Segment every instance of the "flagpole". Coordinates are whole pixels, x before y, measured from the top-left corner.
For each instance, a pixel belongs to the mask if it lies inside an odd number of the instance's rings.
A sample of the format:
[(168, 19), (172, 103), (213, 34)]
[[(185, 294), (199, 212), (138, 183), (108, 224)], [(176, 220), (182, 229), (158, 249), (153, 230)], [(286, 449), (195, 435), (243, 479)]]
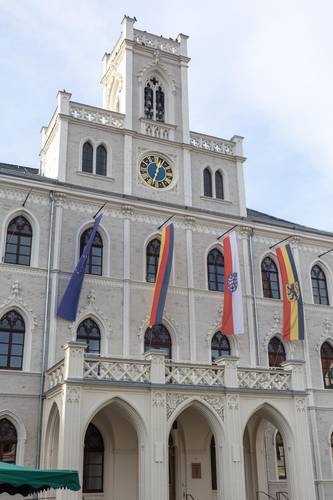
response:
[(333, 248), (332, 248), (328, 250), (323, 253), (319, 254), (318, 257), (319, 258), (320, 258), (325, 255), (333, 251)]
[(108, 202), (105, 202), (95, 214), (93, 217), (93, 219), (95, 219), (106, 205)]
[(169, 221), (173, 218), (175, 214), (172, 215), (159, 226), (158, 229), (159, 230)]
[(281, 243), (282, 243), (293, 237), (293, 235), (291, 236), (289, 236), (279, 241), (273, 245), (270, 246), (269, 249), (273, 249), (273, 248)]
[(217, 240), (218, 240), (230, 232), (234, 229), (240, 225), (237, 224), (235, 225), (228, 230), (226, 231), (217, 238)]

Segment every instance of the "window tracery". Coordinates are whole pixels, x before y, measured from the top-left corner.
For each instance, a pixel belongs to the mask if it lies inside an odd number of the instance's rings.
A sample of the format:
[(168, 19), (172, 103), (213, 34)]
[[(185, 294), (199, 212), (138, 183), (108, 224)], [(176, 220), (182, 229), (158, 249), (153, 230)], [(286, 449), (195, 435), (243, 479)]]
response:
[(229, 341), (226, 335), (224, 335), (221, 331), (217, 331), (214, 335), (211, 342), (211, 355), (212, 361), (221, 356), (231, 355), (231, 350)]
[(25, 334), (25, 324), (21, 315), (16, 310), (11, 310), (4, 315), (0, 320), (0, 369), (8, 369), (21, 370), (23, 363), (24, 342)]
[(98, 326), (95, 321), (90, 318), (88, 318), (81, 322), (77, 330), (77, 340), (80, 340), (86, 342), (88, 346), (86, 352), (92, 354), (100, 354), (100, 349), (101, 337), (100, 330)]
[(146, 281), (151, 283), (155, 283), (157, 274), (160, 249), (161, 242), (157, 237), (148, 243), (146, 250)]
[(24, 265), (29, 266), (31, 260), (32, 238), (33, 234), (31, 225), (24, 216), (20, 215), (11, 220), (7, 229), (6, 241), (5, 256), (4, 261), (7, 263)]
[[(103, 241), (98, 231), (97, 231), (95, 235), (94, 239), (87, 261), (85, 273), (88, 274), (98, 275), (102, 275), (103, 269)], [(89, 228), (82, 233), (80, 240), (80, 256), (82, 255), (84, 248), (88, 241), (93, 228)]]
[(328, 292), (327, 287), (327, 283), (325, 274), (319, 265), (314, 265), (311, 271), (311, 278), (313, 294), (314, 302), (316, 304), (329, 305)]
[(167, 359), (171, 359), (172, 353), (172, 344), (170, 335), (167, 329), (164, 325), (155, 325), (155, 326), (148, 328), (145, 333), (144, 342), (144, 352), (148, 351), (152, 349), (155, 350), (160, 350), (166, 353)]
[(273, 337), (270, 341), (268, 345), (268, 350), (269, 366), (272, 367), (280, 367), (282, 363), (286, 360), (286, 356), (285, 351), (283, 344), (279, 338), (275, 337)]
[(224, 256), (216, 247), (209, 252), (207, 259), (208, 286), (209, 290), (216, 291), (223, 291), (224, 285)]
[(324, 384), (324, 387), (328, 389), (333, 389), (333, 347), (328, 342), (324, 342), (321, 347), (321, 358), (322, 372)]
[(84, 454), (83, 477), (83, 492), (92, 493), (103, 492), (104, 459), (104, 442), (101, 434), (94, 424), (90, 423), (86, 432), (84, 444)]
[(17, 432), (15, 426), (6, 418), (2, 418), (0, 421), (0, 461), (8, 463), (15, 464), (16, 463), (17, 441)]
[(147, 81), (144, 90), (144, 114), (145, 118), (163, 122), (165, 121), (165, 95), (162, 86), (157, 78), (154, 76)]
[(265, 298), (280, 299), (280, 295), (279, 278), (278, 270), (276, 265), (272, 258), (266, 256), (261, 263), (261, 269), (263, 290), (263, 294)]

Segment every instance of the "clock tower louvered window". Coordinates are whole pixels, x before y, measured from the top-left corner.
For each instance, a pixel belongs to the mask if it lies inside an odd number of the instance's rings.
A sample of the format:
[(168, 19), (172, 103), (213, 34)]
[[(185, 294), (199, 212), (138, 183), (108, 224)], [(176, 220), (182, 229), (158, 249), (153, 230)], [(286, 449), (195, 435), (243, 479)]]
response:
[(163, 122), (165, 121), (165, 97), (164, 92), (160, 83), (155, 76), (148, 80), (145, 86), (144, 93), (144, 112), (145, 118)]

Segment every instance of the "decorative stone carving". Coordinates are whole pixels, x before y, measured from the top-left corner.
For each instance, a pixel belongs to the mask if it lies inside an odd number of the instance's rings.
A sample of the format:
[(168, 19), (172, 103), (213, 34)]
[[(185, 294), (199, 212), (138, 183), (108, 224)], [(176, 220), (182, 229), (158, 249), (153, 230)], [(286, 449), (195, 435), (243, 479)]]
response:
[(124, 218), (128, 218), (132, 216), (134, 212), (133, 208), (131, 206), (125, 205), (121, 207), (121, 211)]
[(73, 118), (93, 123), (100, 124), (112, 127), (120, 128), (124, 128), (124, 115), (114, 112), (100, 108), (96, 108), (91, 106), (70, 102), (70, 114)]
[(177, 393), (171, 392), (173, 393), (167, 393), (167, 418), (170, 419), (170, 418), (178, 406), (188, 399), (190, 397), (183, 394)]
[(151, 383), (150, 372), (150, 363), (139, 361), (107, 360), (99, 360), (86, 358), (84, 362), (84, 379), (88, 379), (105, 380), (121, 382), (125, 381), (130, 382)]
[(249, 226), (241, 226), (237, 228), (237, 231), (240, 236), (241, 239), (248, 239), (251, 234), (253, 234), (253, 228)]
[(227, 405), (228, 409), (233, 410), (238, 410), (239, 408), (239, 395), (228, 394), (227, 397)]
[(86, 299), (86, 304), (79, 309), (77, 317), (78, 319), (70, 324), (68, 327), (72, 335), (72, 339), (76, 339), (76, 333), (77, 327), (83, 318), (91, 314), (102, 321), (105, 327), (105, 334), (108, 339), (112, 336), (112, 330), (111, 323), (110, 319), (106, 316), (102, 310), (97, 307), (96, 302), (96, 297), (95, 290), (91, 289), (88, 293)]
[(63, 193), (58, 192), (54, 193), (54, 198), (56, 207), (63, 207), (66, 200), (66, 195)]
[(332, 326), (332, 322), (327, 318), (326, 317), (322, 323), (322, 328), (323, 332), (319, 339), (318, 343), (315, 346), (316, 351), (319, 353), (322, 345), (326, 340), (330, 340), (333, 344)]
[(190, 134), (190, 144), (195, 147), (201, 149), (208, 151), (230, 155), (234, 155), (234, 146), (235, 146), (232, 142), (228, 141), (222, 139), (209, 136), (202, 136), (199, 134), (192, 132)]
[(296, 399), (296, 411), (299, 412), (304, 413), (306, 410), (306, 405), (305, 398), (300, 398)]
[(66, 397), (66, 401), (69, 403), (78, 403), (80, 400), (80, 390), (76, 388), (70, 387), (72, 388), (68, 388)]
[(215, 410), (217, 414), (221, 417), (222, 421), (224, 421), (224, 398), (216, 396), (202, 396), (201, 399), (205, 401)]
[(254, 369), (245, 369), (239, 368), (237, 372), (238, 378), (238, 383), (240, 388), (256, 389), (271, 390), (286, 390), (291, 389), (291, 373), (282, 370), (280, 371), (270, 371), (268, 370), (262, 371)]
[(30, 319), (30, 329), (32, 333), (37, 325), (37, 321), (36, 316), (33, 312), (32, 308), (26, 303), (23, 297), (22, 291), (22, 287), (19, 281), (15, 280), (12, 284), (10, 288), (11, 292), (8, 297), (0, 306), (0, 311), (5, 308), (7, 309), (10, 306), (19, 306), (25, 311), (27, 315)]
[(195, 226), (196, 221), (194, 217), (190, 216), (187, 216), (184, 218), (186, 230), (187, 229), (193, 230)]
[(165, 407), (166, 399), (165, 393), (159, 392), (153, 392), (152, 395), (152, 402), (153, 406), (158, 407)]

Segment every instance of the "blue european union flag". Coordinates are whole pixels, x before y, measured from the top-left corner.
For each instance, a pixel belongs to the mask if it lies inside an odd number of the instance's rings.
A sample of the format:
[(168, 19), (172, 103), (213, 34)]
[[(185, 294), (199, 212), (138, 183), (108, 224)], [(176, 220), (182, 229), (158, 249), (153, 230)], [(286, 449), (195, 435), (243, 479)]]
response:
[(66, 320), (75, 321), (78, 307), (79, 300), (83, 282), (87, 262), (95, 236), (98, 227), (103, 214), (96, 217), (94, 225), (88, 241), (84, 248), (78, 263), (71, 277), (63, 296), (56, 314)]

